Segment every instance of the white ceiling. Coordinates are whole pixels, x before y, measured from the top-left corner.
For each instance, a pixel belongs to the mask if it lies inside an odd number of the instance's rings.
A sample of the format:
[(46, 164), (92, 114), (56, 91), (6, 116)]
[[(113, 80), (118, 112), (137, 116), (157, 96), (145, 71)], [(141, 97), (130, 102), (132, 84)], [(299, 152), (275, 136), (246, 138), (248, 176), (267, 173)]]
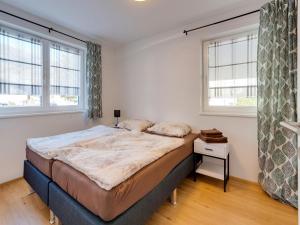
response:
[(199, 19), (205, 16), (213, 15), (221, 10), (228, 10), (238, 5), (246, 4), (250, 0), (148, 0), (145, 2), (136, 2), (133, 0), (24, 0), (0, 0), (3, 2), (32, 14), (91, 37), (100, 37), (118, 43), (122, 44), (146, 37), (171, 29), (194, 22)]

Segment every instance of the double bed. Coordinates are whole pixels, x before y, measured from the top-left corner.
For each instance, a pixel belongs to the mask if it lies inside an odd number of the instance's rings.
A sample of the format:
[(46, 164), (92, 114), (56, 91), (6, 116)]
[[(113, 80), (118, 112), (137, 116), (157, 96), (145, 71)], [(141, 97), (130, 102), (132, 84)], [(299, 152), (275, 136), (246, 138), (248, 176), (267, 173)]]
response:
[[(193, 142), (198, 136), (198, 134), (189, 134), (180, 140), (163, 137), (157, 139), (174, 143), (179, 142), (170, 146), (176, 147), (163, 152), (155, 151), (155, 154), (160, 153), (158, 158), (152, 159), (149, 164), (144, 165), (141, 160), (140, 163), (127, 165), (126, 163), (122, 162), (124, 155), (120, 157), (121, 164), (129, 167), (132, 173), (119, 183), (117, 182), (115, 186), (101, 185), (95, 177), (94, 171), (88, 173), (78, 165), (72, 164), (74, 158), (74, 154), (80, 153), (83, 146), (84, 155), (89, 161), (90, 159), (86, 156), (87, 146), (94, 148), (95, 139), (97, 142), (97, 150), (106, 148), (108, 144), (103, 142), (103, 136), (95, 136), (92, 132), (83, 138), (82, 131), (80, 133), (73, 133), (74, 139), (69, 142), (70, 136), (61, 135), (56, 142), (54, 138), (35, 139), (35, 142), (29, 142), (26, 149), (26, 154), (27, 160), (25, 161), (24, 176), (27, 181), (60, 220), (65, 225), (82, 225), (93, 224), (97, 225), (112, 224), (124, 224), (139, 225), (144, 224), (157, 208), (170, 196), (172, 192), (177, 186), (193, 169)], [(121, 133), (120, 138), (125, 135), (124, 140), (120, 144), (118, 139), (112, 139), (108, 136), (109, 146), (113, 146), (116, 151), (120, 150), (124, 151), (124, 142), (126, 148), (132, 146), (125, 137), (129, 135), (129, 140), (136, 140), (136, 136), (149, 138), (150, 141), (155, 141), (158, 135), (150, 134), (143, 134)], [(36, 146), (49, 150), (48, 146), (53, 146), (67, 150), (68, 155), (71, 147), (60, 146), (60, 140), (64, 140), (68, 145), (74, 147), (71, 158), (65, 157), (66, 153), (59, 157), (55, 151), (55, 157), (48, 157), (35, 150)], [(136, 150), (133, 154), (139, 154), (139, 144), (142, 148), (152, 143), (144, 141), (148, 139), (139, 139), (134, 147)], [(109, 170), (119, 163), (117, 162), (110, 162), (108, 159), (110, 165)], [(102, 126), (98, 126), (96, 130), (114, 129)], [(92, 167), (93, 170), (103, 170), (102, 167)], [(120, 172), (128, 175), (127, 170), (121, 169)], [(110, 181), (110, 174), (105, 181)], [(134, 165), (138, 165), (142, 168), (135, 168)], [(75, 155), (77, 161), (79, 156)], [(77, 139), (78, 134), (81, 140)], [(51, 155), (54, 155), (51, 149)], [(101, 143), (99, 147), (99, 139)], [(84, 164), (82, 168), (86, 168)]]

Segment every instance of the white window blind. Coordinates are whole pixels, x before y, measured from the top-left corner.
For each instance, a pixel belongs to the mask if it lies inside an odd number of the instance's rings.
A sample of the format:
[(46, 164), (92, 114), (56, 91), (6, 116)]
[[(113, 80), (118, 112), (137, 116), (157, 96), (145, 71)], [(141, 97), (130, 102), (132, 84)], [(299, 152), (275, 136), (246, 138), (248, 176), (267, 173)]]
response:
[(56, 43), (52, 43), (50, 49), (50, 101), (51, 105), (78, 105), (79, 103), (80, 92), (81, 74), (81, 56), (79, 50)]
[(42, 45), (40, 39), (4, 28), (0, 26), (0, 107), (13, 107), (36, 106), (40, 106), (41, 103), (43, 76)]
[(249, 32), (235, 36), (226, 37), (221, 39), (208, 41), (204, 44), (205, 52), (204, 58), (206, 58), (204, 65), (205, 69), (204, 76), (205, 74), (205, 87), (204, 87), (206, 99), (205, 98), (206, 107), (212, 110), (217, 110), (221, 111), (226, 108), (230, 111), (230, 108), (235, 108), (234, 110), (240, 110), (245, 112), (245, 108), (255, 108), (257, 103), (257, 73), (256, 69), (257, 65), (257, 31)]

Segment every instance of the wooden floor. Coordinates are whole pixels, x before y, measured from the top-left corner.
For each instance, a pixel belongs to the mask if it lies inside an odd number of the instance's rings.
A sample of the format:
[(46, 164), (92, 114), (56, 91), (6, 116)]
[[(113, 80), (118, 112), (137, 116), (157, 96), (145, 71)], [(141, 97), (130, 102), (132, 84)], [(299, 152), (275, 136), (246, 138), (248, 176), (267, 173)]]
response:
[[(280, 203), (270, 198), (262, 191), (258, 185), (234, 179), (229, 180), (228, 193), (223, 193), (222, 182), (206, 177), (201, 176), (195, 184), (191, 179), (186, 179), (178, 189), (178, 194), (177, 205), (173, 206), (167, 202), (157, 211), (146, 225), (246, 225), (297, 225), (297, 210), (293, 208)], [(48, 225), (49, 212), (47, 208), (41, 201), (36, 194), (31, 193), (26, 183), (22, 178), (0, 186), (0, 225)]]

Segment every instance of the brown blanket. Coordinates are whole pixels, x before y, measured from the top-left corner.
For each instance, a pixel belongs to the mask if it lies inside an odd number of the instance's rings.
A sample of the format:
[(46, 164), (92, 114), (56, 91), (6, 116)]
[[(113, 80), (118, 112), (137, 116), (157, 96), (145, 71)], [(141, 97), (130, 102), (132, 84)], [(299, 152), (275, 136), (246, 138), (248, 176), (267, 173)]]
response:
[(207, 143), (227, 143), (228, 141), (227, 137), (210, 137), (204, 136), (200, 134), (199, 137), (202, 140)]

